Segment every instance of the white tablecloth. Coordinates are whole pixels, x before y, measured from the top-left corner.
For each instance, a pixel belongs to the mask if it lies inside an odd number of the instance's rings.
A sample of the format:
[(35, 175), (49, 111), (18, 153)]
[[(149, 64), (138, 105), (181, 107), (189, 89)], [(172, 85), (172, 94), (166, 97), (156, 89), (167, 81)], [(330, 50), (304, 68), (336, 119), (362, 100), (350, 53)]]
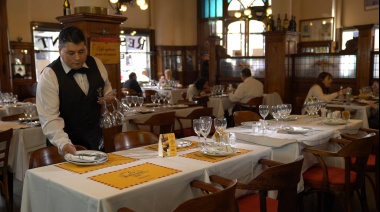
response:
[[(0, 105), (0, 117), (7, 116), (24, 113), (24, 108), (23, 106), (27, 103), (23, 102), (19, 102), (15, 105)], [(34, 107), (33, 113), (32, 115), (33, 117), (37, 116), (37, 110), (35, 106)]]
[(156, 87), (142, 87), (142, 90), (154, 90), (161, 94), (166, 94), (164, 95), (170, 94), (171, 96), (169, 103), (171, 104), (175, 104), (179, 102), (177, 101), (182, 99), (182, 92), (187, 92), (187, 89), (185, 88), (181, 89), (177, 88), (169, 89), (159, 89)]
[(368, 122), (368, 118), (370, 115), (370, 106), (368, 105), (358, 105), (354, 103), (349, 104), (351, 105), (339, 104), (327, 104), (327, 107), (343, 107), (346, 109), (354, 109), (356, 110), (356, 114), (355, 114), (350, 118), (355, 119), (359, 119), (363, 121), (363, 127), (368, 128), (369, 126)]
[(209, 100), (207, 104), (208, 107), (212, 107), (213, 109), (213, 116), (217, 117), (218, 118), (224, 118), (224, 111), (227, 110), (228, 110), (230, 116), (231, 115), (234, 104), (234, 103), (230, 101), (228, 96), (223, 96), (221, 97), (209, 97)]
[[(46, 139), (42, 132), (41, 127), (30, 127), (32, 128), (18, 129), (14, 129), (13, 134), (10, 145), (10, 151), (9, 155), (8, 164), (10, 166), (11, 172), (15, 174), (15, 178), (23, 182), (25, 172), (29, 167), (29, 159), (31, 152), (42, 147), (46, 146)], [(0, 121), (0, 125), (5, 123)]]
[[(274, 160), (286, 163), (293, 161), (300, 155), (304, 155), (303, 171), (305, 171), (315, 163), (318, 162), (312, 154), (302, 152), (302, 149), (306, 147), (336, 151), (339, 149), (339, 145), (328, 143), (329, 139), (333, 137), (339, 137), (341, 132), (348, 133), (356, 133), (363, 123), (362, 120), (350, 120), (348, 124), (342, 125), (336, 125), (332, 126), (323, 124), (321, 120), (310, 118), (306, 116), (298, 116), (296, 121), (291, 121), (285, 122), (286, 125), (300, 127), (309, 127), (315, 130), (306, 134), (289, 134), (283, 130), (272, 130), (268, 129), (264, 135), (262, 132), (257, 133), (253, 133), (251, 127), (236, 127), (227, 129), (227, 131), (235, 133), (238, 142), (249, 143), (271, 147), (273, 152), (273, 160)], [(337, 160), (329, 159), (327, 164), (339, 167), (343, 167), (343, 161)], [(272, 128), (275, 126), (275, 122), (271, 120), (268, 128)], [(303, 182), (302, 179), (299, 185), (299, 191), (303, 190)]]
[[(202, 195), (197, 189), (192, 189), (189, 184), (193, 179), (208, 181), (209, 176), (215, 174), (230, 178), (238, 178), (238, 181), (247, 182), (255, 176), (261, 170), (261, 166), (257, 166), (257, 161), (261, 158), (270, 158), (271, 153), (270, 148), (256, 145), (244, 144), (237, 144), (238, 148), (250, 149), (254, 151), (214, 163), (177, 156), (168, 158), (163, 158), (157, 157), (157, 152), (147, 150), (143, 148), (138, 148), (125, 151), (117, 152), (117, 154), (140, 159), (131, 163), (101, 169), (83, 174), (79, 174), (64, 170), (53, 165), (34, 169), (28, 170), (24, 181), (21, 211), (25, 212), (28, 211), (48, 212), (53, 211), (74, 211), (89, 212), (116, 211), (121, 207), (127, 207), (135, 211), (171, 211), (184, 201)], [(124, 189), (117, 189), (101, 183), (89, 179), (89, 177), (126, 168), (147, 162), (179, 170), (179, 173), (137, 185)], [(178, 153), (183, 154), (197, 150), (196, 148)], [(192, 141), (197, 139), (193, 136)]]

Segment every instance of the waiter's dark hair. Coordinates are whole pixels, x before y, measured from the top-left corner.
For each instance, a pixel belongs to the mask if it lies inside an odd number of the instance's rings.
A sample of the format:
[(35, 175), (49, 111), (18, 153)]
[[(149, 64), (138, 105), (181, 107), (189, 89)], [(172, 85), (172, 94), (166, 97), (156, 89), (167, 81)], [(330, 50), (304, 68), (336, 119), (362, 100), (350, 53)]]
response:
[(76, 44), (82, 43), (83, 41), (86, 46), (86, 41), (85, 36), (82, 30), (74, 26), (68, 26), (70, 27), (63, 28), (59, 34), (59, 48), (63, 48), (66, 43), (70, 42)]

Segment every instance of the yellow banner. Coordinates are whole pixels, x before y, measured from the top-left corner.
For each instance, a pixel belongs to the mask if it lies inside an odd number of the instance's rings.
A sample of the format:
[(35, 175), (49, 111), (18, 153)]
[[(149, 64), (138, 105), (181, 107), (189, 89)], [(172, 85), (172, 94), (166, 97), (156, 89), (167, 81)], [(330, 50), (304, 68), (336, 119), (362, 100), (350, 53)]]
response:
[(90, 55), (98, 58), (105, 64), (119, 64), (120, 62), (120, 38), (91, 38), (90, 49)]

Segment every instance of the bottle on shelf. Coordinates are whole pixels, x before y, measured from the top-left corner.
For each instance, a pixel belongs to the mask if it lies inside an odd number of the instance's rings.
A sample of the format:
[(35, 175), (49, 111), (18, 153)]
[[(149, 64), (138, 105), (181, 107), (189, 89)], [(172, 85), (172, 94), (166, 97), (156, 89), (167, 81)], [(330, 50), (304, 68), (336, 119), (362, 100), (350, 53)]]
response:
[(71, 9), (69, 0), (64, 0), (63, 7), (63, 13), (66, 17), (66, 15), (71, 15)]
[(289, 27), (289, 21), (287, 17), (287, 14), (285, 14), (285, 17), (283, 21), (283, 29), (284, 31), (288, 31)]
[(350, 105), (351, 99), (351, 88), (349, 87), (347, 88), (346, 99), (346, 104), (349, 105)]
[(343, 90), (343, 86), (340, 86), (340, 92), (339, 90), (338, 100), (340, 103), (344, 103), (344, 97)]
[(282, 31), (282, 28), (280, 15), (279, 13), (278, 16), (276, 26), (276, 31)]
[(292, 14), (290, 21), (289, 22), (289, 26), (288, 31), (293, 31), (293, 29), (294, 23), (292, 22), (294, 22), (293, 17), (293, 16)]
[(297, 17), (293, 16), (293, 22), (294, 26), (293, 27), (293, 31), (296, 32), (297, 31), (297, 27), (296, 18)]

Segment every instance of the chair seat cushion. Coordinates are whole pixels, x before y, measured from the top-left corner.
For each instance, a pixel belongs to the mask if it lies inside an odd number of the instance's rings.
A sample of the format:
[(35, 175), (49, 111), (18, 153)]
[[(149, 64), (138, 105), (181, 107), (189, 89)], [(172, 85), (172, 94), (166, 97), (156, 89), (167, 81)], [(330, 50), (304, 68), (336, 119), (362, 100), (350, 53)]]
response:
[[(241, 197), (237, 200), (239, 209), (240, 212), (256, 211), (260, 211), (260, 196), (257, 194), (252, 194)], [(267, 212), (277, 212), (278, 204), (278, 200), (267, 197), (266, 200), (267, 208)]]
[[(375, 167), (376, 155), (372, 154), (370, 154), (367, 162), (367, 167)], [(356, 157), (352, 157), (351, 159), (352, 163), (355, 163), (356, 161)]]
[[(344, 184), (345, 182), (345, 170), (341, 168), (332, 167), (328, 167), (327, 169), (329, 177), (328, 182), (332, 185), (337, 185)], [(315, 166), (308, 169), (308, 170), (303, 173), (303, 178), (305, 182), (309, 181), (314, 182), (321, 182), (323, 178), (323, 168), (320, 166)], [(350, 176), (350, 181), (351, 183), (355, 183), (356, 179), (356, 173), (351, 171)]]

